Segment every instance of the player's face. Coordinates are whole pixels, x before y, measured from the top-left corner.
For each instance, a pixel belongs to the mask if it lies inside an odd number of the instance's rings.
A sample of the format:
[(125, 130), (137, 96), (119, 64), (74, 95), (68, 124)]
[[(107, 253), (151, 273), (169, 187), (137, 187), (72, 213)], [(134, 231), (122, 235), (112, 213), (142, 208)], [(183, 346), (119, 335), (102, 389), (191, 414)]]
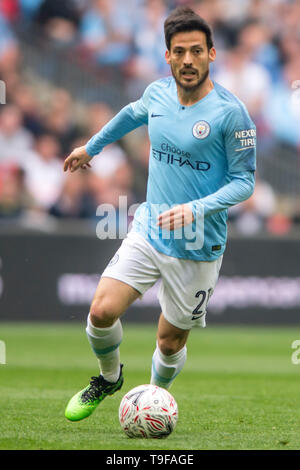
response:
[(177, 84), (186, 91), (191, 91), (199, 88), (209, 75), (209, 64), (215, 60), (216, 52), (214, 48), (208, 50), (205, 33), (201, 31), (192, 31), (190, 32), (181, 32), (174, 35), (171, 40), (170, 50), (166, 50), (166, 61), (171, 66), (171, 70)]

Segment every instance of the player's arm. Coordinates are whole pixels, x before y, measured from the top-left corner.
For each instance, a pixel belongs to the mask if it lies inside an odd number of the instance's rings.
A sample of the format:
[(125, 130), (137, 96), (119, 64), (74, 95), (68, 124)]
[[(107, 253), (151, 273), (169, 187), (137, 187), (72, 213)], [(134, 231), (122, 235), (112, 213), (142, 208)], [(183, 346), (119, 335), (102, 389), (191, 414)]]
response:
[(190, 202), (190, 203), (179, 205), (158, 215), (157, 225), (166, 230), (175, 230), (191, 223), (195, 220), (197, 213), (207, 216), (228, 208), (249, 198), (253, 192), (255, 184), (254, 172), (243, 172), (232, 175), (231, 181), (216, 192), (204, 198)]
[(208, 216), (226, 209), (248, 199), (253, 193), (255, 185), (256, 153), (256, 129), (254, 124), (250, 118), (246, 109), (238, 106), (232, 110), (224, 119), (223, 134), (228, 168), (229, 182), (217, 191), (199, 200), (193, 201), (189, 204), (192, 209), (195, 217), (198, 211), (203, 214), (204, 209), (204, 216)]
[(255, 185), (255, 176), (254, 171), (249, 171), (247, 172), (239, 172), (231, 175), (231, 181), (216, 192), (197, 201), (192, 201), (190, 204), (194, 214), (203, 210), (205, 217), (229, 208), (239, 203), (248, 199), (253, 193)]
[(94, 156), (99, 154), (104, 147), (120, 139), (125, 135), (135, 129), (143, 125), (148, 123), (148, 105), (150, 96), (151, 84), (144, 93), (141, 99), (126, 106), (96, 134), (88, 141), (86, 145), (75, 149), (72, 152), (65, 160), (64, 165), (64, 171), (70, 170), (72, 172), (76, 171), (79, 167), (85, 169), (90, 166), (90, 162)]

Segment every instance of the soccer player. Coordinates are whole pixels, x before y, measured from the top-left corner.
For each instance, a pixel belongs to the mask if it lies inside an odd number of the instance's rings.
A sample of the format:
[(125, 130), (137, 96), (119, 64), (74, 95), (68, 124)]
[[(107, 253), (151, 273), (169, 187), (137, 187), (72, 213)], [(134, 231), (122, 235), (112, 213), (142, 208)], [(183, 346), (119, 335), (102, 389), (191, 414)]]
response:
[(80, 168), (89, 168), (92, 157), (100, 153), (103, 148), (143, 124), (147, 124), (151, 143), (147, 192), (147, 199), (136, 211), (132, 228), (102, 275), (90, 308), (86, 330), (88, 339), (99, 362), (101, 375), (92, 378), (90, 384), (71, 398), (64, 413), (67, 418), (76, 421), (89, 416), (103, 399), (121, 388), (123, 382), (122, 365), (120, 361), (119, 346), (122, 340), (121, 316), (130, 305), (160, 278), (161, 282), (159, 297), (162, 312), (158, 324), (156, 349), (152, 360), (151, 383), (168, 389), (184, 366), (187, 352), (186, 344), (190, 330), (196, 325), (204, 327), (207, 303), (215, 288), (226, 243), (226, 221), (228, 208), (250, 197), (254, 188), (256, 130), (242, 101), (210, 79), (210, 65), (216, 58), (211, 29), (208, 24), (188, 7), (177, 7), (166, 20), (164, 27), (167, 50), (164, 57), (171, 68), (172, 76), (158, 80), (149, 85), (139, 100), (126, 106), (98, 133), (89, 140), (86, 146), (75, 149), (65, 160), (64, 169), (73, 172)]

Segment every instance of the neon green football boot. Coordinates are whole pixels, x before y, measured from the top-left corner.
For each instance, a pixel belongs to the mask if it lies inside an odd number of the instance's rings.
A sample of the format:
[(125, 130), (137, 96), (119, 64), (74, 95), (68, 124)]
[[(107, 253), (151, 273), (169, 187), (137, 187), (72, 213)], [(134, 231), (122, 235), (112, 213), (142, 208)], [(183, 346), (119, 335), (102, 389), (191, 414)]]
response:
[(89, 385), (84, 389), (80, 391), (71, 398), (65, 410), (65, 417), (72, 421), (78, 421), (90, 416), (99, 404), (107, 395), (113, 395), (116, 391), (121, 389), (124, 379), (122, 372), (123, 364), (120, 364), (120, 374), (118, 379), (115, 383), (107, 382), (101, 374), (99, 377), (92, 377)]

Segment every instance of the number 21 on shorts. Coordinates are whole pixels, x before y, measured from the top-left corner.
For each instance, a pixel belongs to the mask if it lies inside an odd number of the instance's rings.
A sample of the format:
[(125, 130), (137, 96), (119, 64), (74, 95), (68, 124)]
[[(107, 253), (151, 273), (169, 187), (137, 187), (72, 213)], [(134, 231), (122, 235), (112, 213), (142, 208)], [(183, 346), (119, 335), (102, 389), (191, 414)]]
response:
[[(196, 293), (195, 297), (199, 299), (200, 299), (200, 301), (192, 313), (192, 320), (196, 320), (200, 318), (205, 314), (208, 301), (212, 294), (213, 290), (213, 288), (209, 288), (207, 292), (203, 290), (200, 290)], [(204, 310), (201, 310), (201, 306), (205, 303), (205, 307)], [(206, 300), (206, 304), (205, 301), (205, 299)]]

